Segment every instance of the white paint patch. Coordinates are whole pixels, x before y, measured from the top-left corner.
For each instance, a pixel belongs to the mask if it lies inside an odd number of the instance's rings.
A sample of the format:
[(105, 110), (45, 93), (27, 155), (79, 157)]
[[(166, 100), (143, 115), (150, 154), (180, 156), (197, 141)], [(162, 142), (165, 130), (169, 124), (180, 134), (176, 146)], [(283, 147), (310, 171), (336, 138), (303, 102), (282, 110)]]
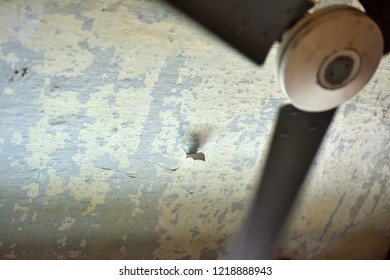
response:
[(73, 224), (74, 224), (75, 220), (75, 218), (67, 217), (61, 222), (61, 224), (58, 229), (58, 231), (64, 231), (70, 229)]
[(36, 213), (38, 212), (35, 212), (32, 217), (31, 219), (33, 223), (34, 222), (35, 222), (38, 214)]
[(7, 62), (13, 65), (14, 65), (20, 61), (19, 57), (16, 56), (15, 53), (10, 53), (5, 56), (2, 56)]
[(45, 195), (51, 197), (55, 196), (64, 192), (64, 189), (62, 188), (63, 182), (64, 179), (56, 175), (54, 170), (50, 169), (48, 172), (49, 177), (50, 179), (46, 190)]
[(99, 224), (93, 224), (92, 226), (95, 230), (99, 230), (101, 227), (101, 225)]
[(64, 238), (57, 240), (57, 244), (59, 244), (58, 248), (63, 248), (67, 245), (66, 241), (67, 237), (64, 237)]
[[(63, 148), (69, 140), (69, 135), (62, 132), (58, 132), (53, 135), (53, 134), (48, 133), (48, 115), (37, 122), (36, 127), (29, 127), (29, 141), (26, 145), (27, 151), (32, 153), (31, 157), (26, 158), (27, 162), (31, 167), (38, 168), (46, 168), (47, 162), (50, 162), (51, 154), (57, 150)], [(45, 106), (42, 107), (45, 112), (54, 116), (56, 116), (55, 112), (57, 110), (61, 113), (65, 114), (64, 110), (60, 109), (58, 104), (66, 104), (63, 100), (56, 99), (56, 103), (48, 102), (47, 107)], [(70, 98), (71, 93), (63, 93)], [(72, 106), (61, 106), (66, 108), (69, 107), (75, 108)]]
[(19, 164), (19, 162), (13, 157), (8, 157), (8, 159), (10, 162), (10, 166), (13, 168), (18, 166)]
[[(38, 51), (44, 50), (44, 54), (45, 58), (42, 63), (34, 67), (33, 70), (45, 75), (53, 75), (60, 74), (72, 77), (79, 75), (91, 65), (94, 56), (84, 48), (80, 47), (78, 43), (84, 39), (84, 35), (81, 29), (82, 21), (77, 19), (72, 15), (63, 16), (57, 13), (54, 14), (46, 14), (43, 19), (47, 22), (52, 22), (61, 21), (61, 33), (57, 34), (54, 26), (50, 24), (39, 24), (37, 27), (37, 31), (32, 34), (32, 39), (26, 42), (27, 46), (32, 49)], [(42, 40), (39, 38), (46, 38), (51, 37), (50, 44), (47, 44), (46, 40)], [(66, 48), (62, 47), (66, 44)]]
[(27, 189), (27, 196), (31, 199), (33, 199), (37, 197), (39, 193), (39, 184), (35, 183), (32, 183), (30, 184), (26, 187), (23, 189)]
[(137, 194), (131, 194), (128, 196), (130, 199), (132, 205), (134, 205), (134, 206), (131, 213), (132, 217), (141, 216), (139, 215), (143, 214), (143, 210), (139, 207), (141, 203), (142, 194), (143, 193), (139, 190)]
[[(106, 170), (100, 170), (98, 169), (92, 170), (88, 168), (90, 170), (83, 170), (80, 176), (74, 176), (70, 178), (70, 181), (67, 187), (71, 192), (73, 194), (76, 201), (87, 199), (90, 201), (90, 204), (85, 211), (80, 214), (83, 216), (88, 215), (93, 216), (98, 213), (93, 213), (98, 205), (104, 204), (108, 190), (110, 189), (110, 184), (105, 182), (110, 175), (111, 177), (111, 173), (105, 173)], [(86, 183), (90, 178), (94, 178), (94, 180), (87, 184)]]
[(13, 90), (12, 88), (8, 87), (7, 86), (4, 90), (4, 94), (7, 95), (12, 95), (14, 91)]
[(14, 206), (13, 211), (16, 212), (18, 211), (27, 212), (30, 210), (28, 207), (20, 206), (19, 203), (15, 203)]
[(12, 136), (12, 143), (20, 145), (21, 143), (22, 145), (23, 139), (23, 135), (19, 132), (14, 132)]
[(77, 251), (73, 250), (69, 252), (69, 257), (75, 259), (77, 258), (82, 254), (81, 251), (75, 250)]
[(144, 212), (141, 208), (137, 207), (136, 207), (132, 209), (132, 217), (138, 216), (142, 214)]
[(27, 219), (28, 215), (28, 213), (24, 213), (21, 217), (20, 221), (23, 222)]
[(87, 243), (86, 239), (82, 239), (80, 243), (80, 247), (85, 248), (87, 244)]

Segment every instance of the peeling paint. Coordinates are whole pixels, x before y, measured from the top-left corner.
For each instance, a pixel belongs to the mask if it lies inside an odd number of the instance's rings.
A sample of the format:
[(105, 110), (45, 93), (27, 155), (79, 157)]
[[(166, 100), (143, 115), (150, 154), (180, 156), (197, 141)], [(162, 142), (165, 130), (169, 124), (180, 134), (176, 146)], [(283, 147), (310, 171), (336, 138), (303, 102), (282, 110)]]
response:
[[(0, 2), (0, 259), (222, 259), (229, 256), (230, 245), (241, 226), (251, 201), (266, 153), (278, 107), (288, 101), (275, 82), (273, 66), (277, 45), (272, 49), (264, 67), (257, 67), (172, 8), (160, 1), (113, 0), (105, 1), (33, 1), (16, 0)], [(367, 227), (362, 236), (377, 237), (383, 245), (390, 232), (390, 180), (389, 143), (390, 127), (389, 56), (382, 60), (378, 73), (361, 93), (341, 107), (289, 220), (277, 250), (278, 256), (302, 259), (335, 256), (332, 250), (344, 240), (351, 249), (358, 239), (356, 232)], [(345, 3), (356, 6), (358, 1), (324, 0), (317, 7), (333, 3)], [(193, 160), (186, 155), (204, 155), (206, 160)], [(362, 247), (380, 253), (377, 245)]]

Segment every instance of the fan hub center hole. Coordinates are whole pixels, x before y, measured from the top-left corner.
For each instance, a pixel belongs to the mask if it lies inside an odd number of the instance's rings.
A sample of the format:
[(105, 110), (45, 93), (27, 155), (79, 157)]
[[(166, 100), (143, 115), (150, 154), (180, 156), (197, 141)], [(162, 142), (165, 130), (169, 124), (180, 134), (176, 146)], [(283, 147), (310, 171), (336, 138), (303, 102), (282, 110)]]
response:
[(353, 68), (354, 61), (351, 57), (347, 56), (337, 56), (333, 61), (328, 64), (325, 70), (325, 78), (326, 82), (330, 84), (330, 85), (337, 86), (344, 83), (350, 76)]
[(358, 73), (360, 69), (361, 61), (360, 55), (356, 51), (352, 49), (345, 49), (336, 52), (329, 56), (325, 58), (320, 68), (318, 75), (318, 82), (322, 87), (326, 89), (335, 90), (343, 87), (347, 85), (355, 78)]

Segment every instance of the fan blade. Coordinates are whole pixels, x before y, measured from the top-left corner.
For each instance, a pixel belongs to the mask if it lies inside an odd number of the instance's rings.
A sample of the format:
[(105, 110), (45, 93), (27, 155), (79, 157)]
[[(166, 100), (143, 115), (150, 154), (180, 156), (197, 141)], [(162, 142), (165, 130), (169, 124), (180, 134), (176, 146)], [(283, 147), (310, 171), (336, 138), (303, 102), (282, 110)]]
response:
[(233, 256), (236, 259), (268, 259), (272, 257), (272, 249), (280, 230), (299, 191), (313, 159), (330, 124), (335, 113), (336, 109), (329, 111), (317, 113), (310, 113), (302, 111), (290, 105), (286, 105), (280, 109), (278, 119), (262, 177), (247, 221), (239, 237), (236, 249)]
[(384, 40), (384, 54), (390, 53), (390, 18), (389, 14), (390, 10), (390, 0), (359, 0), (365, 9), (368, 16), (370, 16), (377, 24), (381, 30)]
[(295, 21), (304, 15), (312, 6), (312, 2), (308, 0), (275, 0), (271, 1), (265, 0), (167, 0), (171, 3), (186, 13), (234, 47), (253, 61), (258, 64), (263, 64), (269, 50), (274, 42), (280, 39), (285, 30)]

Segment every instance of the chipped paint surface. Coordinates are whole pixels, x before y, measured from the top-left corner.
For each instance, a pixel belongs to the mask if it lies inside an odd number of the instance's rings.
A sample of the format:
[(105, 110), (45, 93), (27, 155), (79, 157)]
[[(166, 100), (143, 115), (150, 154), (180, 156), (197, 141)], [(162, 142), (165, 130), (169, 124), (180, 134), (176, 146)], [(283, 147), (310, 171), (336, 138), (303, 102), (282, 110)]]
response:
[[(272, 49), (264, 68), (256, 67), (193, 23), (160, 1), (111, 0), (107, 1), (0, 1), (0, 259), (185, 259), (224, 258), (245, 216), (264, 157), (278, 107), (288, 101), (275, 84), (274, 67), (276, 49)], [(377, 75), (358, 96), (341, 107), (293, 212), (279, 245), (278, 257), (300, 258), (357, 257), (360, 253), (351, 251), (358, 243), (369, 242), (360, 248), (366, 258), (381, 258), (381, 248), (387, 248), (390, 234), (390, 61), (388, 57), (383, 59)], [(197, 150), (205, 154), (205, 161), (187, 158), (186, 147), (193, 145), (191, 136), (196, 134), (202, 140)], [(355, 1), (322, 1), (321, 5), (342, 2), (356, 5)], [(344, 250), (334, 250), (344, 244)]]

